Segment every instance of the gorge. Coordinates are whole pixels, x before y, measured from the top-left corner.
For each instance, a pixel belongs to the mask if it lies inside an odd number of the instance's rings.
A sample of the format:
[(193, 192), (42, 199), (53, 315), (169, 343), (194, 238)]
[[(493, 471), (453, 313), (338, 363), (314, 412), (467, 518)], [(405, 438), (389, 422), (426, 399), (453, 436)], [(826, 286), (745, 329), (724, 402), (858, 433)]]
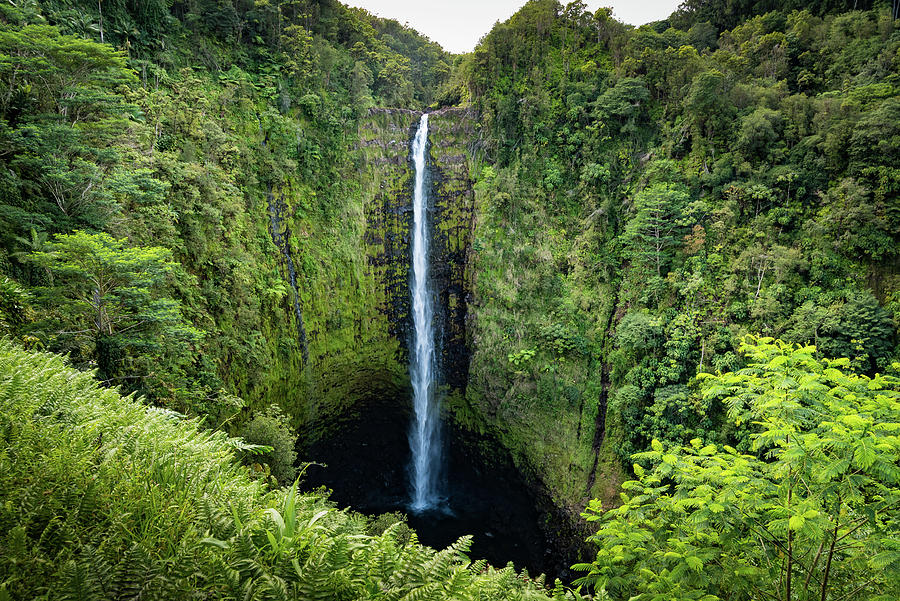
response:
[(367, 216), (370, 241), (384, 225), (385, 214), (402, 218), (376, 248), (386, 248), (385, 254), (376, 254), (369, 260), (393, 276), (380, 279), (382, 298), (393, 298), (383, 308), (398, 346), (398, 363), (408, 356), (410, 381), (389, 394), (377, 394), (362, 400), (326, 430), (333, 432), (302, 448), (300, 455), (325, 465), (309, 465), (304, 477), (306, 487), (327, 486), (338, 504), (372, 515), (390, 512), (409, 513), (408, 521), (423, 543), (441, 548), (465, 534), (474, 535), (473, 553), (500, 567), (508, 562), (531, 573), (571, 579), (570, 565), (578, 558), (580, 532), (546, 528), (554, 505), (539, 480), (526, 480), (492, 432), (467, 428), (452, 404), (442, 410), (449, 422), (442, 427), (440, 398), (458, 401), (464, 395), (470, 357), (468, 311), (471, 292), (470, 270), (474, 191), (467, 171), (471, 160), (471, 114), (457, 109), (444, 109), (428, 114), (395, 109), (372, 109), (361, 145), (370, 165), (388, 178)]
[(88, 599), (526, 599), (713, 599), (793, 601), (900, 598), (900, 440), (900, 169), (900, 2), (687, 0), (666, 19), (634, 27), (584, 3), (530, 0), (462, 55), (451, 54), (402, 23), (330, 0), (12, 0), (0, 3), (0, 601)]

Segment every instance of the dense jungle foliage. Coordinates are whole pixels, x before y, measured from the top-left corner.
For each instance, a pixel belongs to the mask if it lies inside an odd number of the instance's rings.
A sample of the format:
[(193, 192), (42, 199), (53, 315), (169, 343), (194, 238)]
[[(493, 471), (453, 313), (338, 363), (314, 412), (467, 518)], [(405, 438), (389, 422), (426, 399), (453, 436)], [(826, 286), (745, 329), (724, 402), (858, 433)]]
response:
[[(480, 116), (482, 167), (478, 180), (479, 228), (476, 232), (477, 316), (470, 396), (503, 425), (503, 440), (538, 466), (561, 501), (587, 495), (621, 507), (601, 516), (597, 500), (586, 517), (604, 524), (593, 539), (600, 549), (583, 582), (616, 599), (727, 598), (815, 599), (894, 598), (897, 594), (897, 382), (875, 374), (896, 370), (900, 285), (898, 274), (900, 118), (900, 20), (887, 2), (856, 11), (840, 3), (799, 3), (795, 6), (688, 1), (671, 19), (631, 30), (612, 19), (609, 11), (537, 0), (494, 29), (456, 70), (447, 97), (471, 102)], [(748, 332), (780, 337), (783, 347), (738, 352)], [(740, 374), (717, 384), (741, 399), (703, 389), (703, 380), (718, 372)], [(840, 357), (850, 376), (813, 357)], [(617, 499), (617, 484), (631, 472), (638, 476)], [(815, 345), (795, 352), (790, 343)], [(863, 460), (853, 445), (866, 444)]]
[[(16, 2), (0, 5), (0, 269), (7, 278), (0, 286), (0, 320), (32, 346), (69, 354), (74, 365), (98, 369), (98, 378), (218, 426), (235, 416), (248, 402), (272, 403), (271, 394), (296, 398), (325, 312), (301, 315), (310, 300), (332, 294), (336, 304), (352, 304), (359, 293), (341, 282), (366, 268), (365, 250), (359, 248), (359, 184), (350, 155), (360, 117), (373, 105), (425, 106), (449, 72), (451, 58), (436, 45), (405, 27), (333, 1), (251, 2), (121, 2)], [(285, 406), (298, 425), (302, 408)], [(285, 224), (287, 216), (303, 224), (292, 232)]]
[[(742, 14), (741, 24), (722, 32), (706, 19), (722, 2), (690, 2), (670, 20), (631, 29), (610, 18), (609, 11), (588, 12), (582, 3), (530, 2), (510, 20), (497, 26), (461, 64), (446, 94), (471, 102), (481, 115), (483, 166), (476, 186), (481, 214), (476, 234), (477, 324), (470, 393), (507, 425), (511, 447), (542, 449), (534, 454), (544, 473), (564, 474), (598, 468), (614, 475), (615, 453), (628, 471), (633, 453), (648, 449), (651, 439), (680, 445), (696, 437), (745, 449), (749, 443), (728, 423), (723, 406), (695, 394), (696, 374), (740, 369), (739, 343), (748, 332), (816, 346), (824, 356), (849, 358), (853, 368), (866, 375), (884, 371), (897, 355), (896, 325), (900, 316), (900, 202), (900, 131), (900, 23), (885, 4), (868, 11), (839, 12), (845, 6), (811, 3), (809, 9)], [(559, 477), (559, 497), (576, 498), (586, 492), (578, 479)], [(591, 472), (587, 493), (603, 496), (604, 491)], [(604, 434), (616, 443), (602, 446)]]
[(723, 402), (731, 423), (742, 429), (750, 448), (745, 454), (729, 445), (706, 444), (699, 438), (668, 448), (655, 439), (649, 451), (635, 454), (634, 471), (638, 479), (624, 483), (620, 506), (603, 513), (600, 501), (592, 501), (585, 516), (602, 524), (592, 539), (599, 548), (595, 561), (577, 567), (588, 572), (582, 581), (615, 599), (847, 599), (896, 599), (900, 592), (900, 380), (895, 375), (868, 377), (854, 373), (847, 358), (832, 361), (819, 359), (815, 347), (801, 347), (770, 339), (749, 339), (741, 346), (749, 367), (737, 372), (701, 377), (703, 398)]
[(398, 342), (365, 337), (373, 315), (363, 204), (366, 172), (353, 150), (369, 108), (467, 106), (476, 121), (469, 166), (475, 178), (474, 244), (467, 255), (476, 288), (468, 310), (472, 353), (466, 397), (450, 408), (490, 428), (559, 506), (576, 514), (587, 505), (597, 555), (582, 563), (583, 586), (599, 599), (897, 599), (900, 579), (900, 414), (897, 325), (900, 321), (900, 6), (896, 1), (686, 0), (669, 19), (633, 29), (579, 2), (532, 0), (463, 56), (452, 56), (405, 26), (329, 0), (10, 1), (0, 4), (0, 336), (0, 566), (0, 599), (186, 598), (199, 589), (212, 598), (527, 598), (546, 594), (512, 572), (468, 561), (465, 541), (440, 553), (420, 547), (405, 525), (337, 511), (318, 493), (297, 493), (297, 436), (323, 406), (336, 415), (354, 400), (351, 389), (394, 361)]

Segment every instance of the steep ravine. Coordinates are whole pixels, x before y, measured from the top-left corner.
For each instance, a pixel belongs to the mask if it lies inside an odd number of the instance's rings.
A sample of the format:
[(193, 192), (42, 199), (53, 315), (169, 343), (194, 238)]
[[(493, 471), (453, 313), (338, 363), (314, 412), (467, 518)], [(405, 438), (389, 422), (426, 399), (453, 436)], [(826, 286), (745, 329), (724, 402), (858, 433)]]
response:
[[(412, 520), (424, 542), (441, 546), (468, 532), (476, 536), (474, 554), (483, 554), (495, 562), (514, 561), (518, 566), (567, 578), (569, 565), (578, 559), (585, 533), (578, 528), (578, 501), (556, 504), (545, 476), (554, 478), (567, 476), (542, 474), (534, 467), (541, 463), (521, 449), (507, 449), (503, 444), (507, 425), (493, 422), (486, 408), (466, 397), (476, 315), (471, 310), (474, 291), (473, 244), (477, 224), (473, 174), (476, 132), (474, 115), (464, 109), (450, 108), (431, 113), (428, 150), (433, 202), (433, 227), (431, 247), (432, 278), (437, 293), (440, 358), (445, 383), (443, 396), (450, 503), (463, 509), (447, 520)], [(300, 447), (301, 459), (327, 463), (328, 468), (310, 467), (306, 484), (332, 487), (336, 501), (369, 513), (403, 509), (407, 496), (408, 445), (406, 436), (410, 405), (406, 367), (410, 326), (410, 244), (412, 168), (409, 146), (421, 113), (404, 109), (371, 109), (360, 125), (356, 163), (362, 189), (361, 200), (365, 217), (364, 245), (373, 304), (378, 316), (375, 323), (390, 340), (390, 361), (394, 368), (396, 387), (357, 390), (340, 412), (322, 412), (307, 423)]]

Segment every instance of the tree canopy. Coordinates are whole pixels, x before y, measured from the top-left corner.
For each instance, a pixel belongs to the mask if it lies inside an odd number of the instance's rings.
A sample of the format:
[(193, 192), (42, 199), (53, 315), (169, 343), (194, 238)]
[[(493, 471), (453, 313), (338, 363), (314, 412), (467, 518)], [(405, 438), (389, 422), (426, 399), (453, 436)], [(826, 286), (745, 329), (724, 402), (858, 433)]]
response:
[(636, 479), (623, 484), (622, 505), (603, 511), (598, 501), (592, 502), (585, 516), (601, 526), (591, 539), (599, 546), (595, 561), (579, 566), (588, 573), (580, 581), (616, 599), (842, 599), (846, 598), (889, 599), (900, 595), (900, 420), (900, 379), (895, 375), (860, 376), (847, 369), (850, 361), (817, 359), (814, 347), (802, 347), (770, 339), (747, 340), (740, 350), (748, 357), (746, 369), (702, 377), (703, 395), (723, 401), (734, 424), (745, 431), (751, 444), (746, 452), (693, 438), (688, 445), (664, 445), (654, 439), (651, 450), (634, 455)]

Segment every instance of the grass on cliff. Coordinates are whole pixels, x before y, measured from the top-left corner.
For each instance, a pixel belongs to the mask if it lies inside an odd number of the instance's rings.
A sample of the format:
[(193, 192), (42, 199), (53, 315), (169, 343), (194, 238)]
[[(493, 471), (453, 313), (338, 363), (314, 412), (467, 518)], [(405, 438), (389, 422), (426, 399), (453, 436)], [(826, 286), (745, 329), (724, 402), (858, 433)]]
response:
[(25, 351), (8, 341), (0, 341), (0, 599), (182, 599), (198, 597), (224, 599), (546, 599), (546, 593), (510, 568), (496, 569), (466, 556), (469, 541), (465, 538), (442, 552), (423, 547), (400, 523), (385, 528), (357, 514), (337, 510), (319, 493), (299, 493), (292, 487), (270, 492), (233, 458), (234, 442), (221, 433), (202, 431), (196, 421), (186, 421), (99, 386), (89, 374), (67, 367), (58, 355)]

